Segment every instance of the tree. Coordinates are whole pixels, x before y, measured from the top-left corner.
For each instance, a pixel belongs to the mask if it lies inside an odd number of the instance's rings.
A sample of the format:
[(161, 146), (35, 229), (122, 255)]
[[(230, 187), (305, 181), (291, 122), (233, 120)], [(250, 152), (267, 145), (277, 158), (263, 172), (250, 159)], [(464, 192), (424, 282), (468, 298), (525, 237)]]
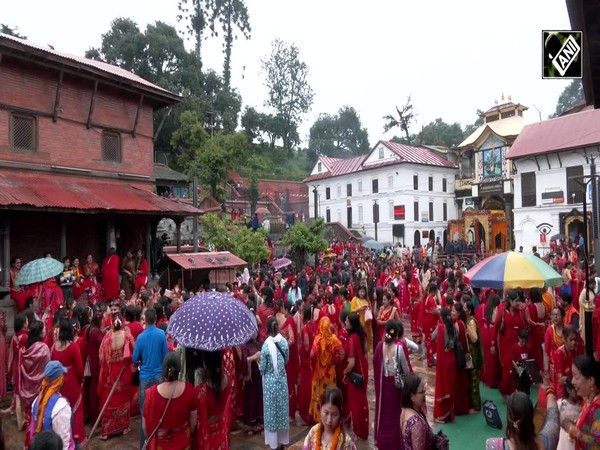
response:
[(281, 122), (281, 136), (283, 143), (283, 148), (289, 152), (299, 143), (298, 126), (302, 121), (302, 115), (311, 110), (314, 94), (308, 82), (308, 75), (309, 69), (306, 63), (300, 60), (298, 47), (292, 44), (288, 44), (278, 38), (272, 42), (272, 50), (268, 59), (261, 60), (261, 67), (266, 77), (265, 84), (269, 92), (269, 97), (265, 104), (275, 110), (276, 116)]
[(250, 265), (256, 264), (268, 258), (270, 253), (265, 244), (266, 232), (262, 227), (255, 231), (242, 225), (239, 225), (233, 240), (234, 242), (233, 253), (244, 260)]
[(27, 40), (27, 36), (25, 36), (19, 33), (18, 28), (19, 27), (12, 27), (6, 24), (2, 23), (0, 23), (0, 33), (6, 34), (11, 36), (25, 40)]
[(307, 253), (312, 254), (318, 253), (327, 249), (328, 243), (321, 235), (324, 228), (324, 220), (321, 218), (317, 218), (308, 226), (302, 222), (296, 222), (286, 233), (283, 240), (284, 245), (290, 245), (292, 253), (297, 260), (299, 268), (305, 266)]
[(419, 144), (444, 146), (450, 148), (457, 146), (464, 140), (463, 135), (463, 131), (460, 124), (456, 122), (452, 124), (445, 123), (441, 118), (437, 118), (436, 120), (424, 126), (418, 136), (413, 142), (418, 142)]
[(218, 36), (218, 32), (215, 30), (217, 21), (220, 22), (224, 37), (224, 53), (223, 78), (225, 87), (229, 89), (231, 78), (231, 59), (233, 40), (237, 38), (234, 34), (234, 27), (238, 28), (239, 30), (246, 39), (250, 39), (251, 28), (249, 22), (249, 15), (244, 0), (214, 0), (212, 15), (209, 22), (213, 36)]
[(241, 123), (250, 142), (267, 143), (270, 148), (274, 148), (277, 140), (283, 137), (285, 125), (281, 117), (269, 114), (258, 112), (254, 107), (246, 107), (244, 114), (241, 119)]
[(392, 129), (398, 127), (404, 132), (407, 145), (411, 143), (411, 137), (409, 131), (411, 125), (415, 118), (413, 110), (413, 106), (411, 100), (411, 96), (408, 96), (406, 103), (402, 108), (396, 107), (397, 116), (391, 115), (387, 115), (382, 118), (386, 121), (384, 127), (384, 132), (387, 132)]
[(176, 151), (179, 158), (179, 164), (185, 167), (190, 167), (194, 162), (196, 158), (198, 150), (209, 140), (209, 136), (203, 127), (199, 115), (194, 111), (185, 111), (180, 116), (180, 127), (172, 134), (171, 145)]
[(321, 114), (310, 129), (309, 147), (319, 155), (324, 155), (341, 158), (363, 154), (369, 152), (368, 131), (363, 127), (357, 112), (353, 107), (345, 106), (340, 109), (336, 115)]
[(479, 127), (484, 123), (483, 115), (484, 113), (481, 109), (477, 109), (476, 113), (477, 117), (476, 121), (473, 124), (469, 125), (465, 125), (463, 133), (463, 140), (467, 138), (469, 136)]
[(214, 0), (179, 0), (178, 5), (180, 13), (177, 17), (178, 22), (186, 21), (186, 27), (189, 35), (193, 36), (195, 41), (195, 55), (201, 62), (201, 50), (203, 35), (208, 23), (207, 18), (210, 14), (212, 2)]
[(573, 79), (570, 84), (566, 86), (560, 95), (558, 99), (556, 109), (554, 113), (549, 116), (549, 118), (554, 118), (559, 116), (579, 102), (585, 98), (583, 87), (580, 79)]

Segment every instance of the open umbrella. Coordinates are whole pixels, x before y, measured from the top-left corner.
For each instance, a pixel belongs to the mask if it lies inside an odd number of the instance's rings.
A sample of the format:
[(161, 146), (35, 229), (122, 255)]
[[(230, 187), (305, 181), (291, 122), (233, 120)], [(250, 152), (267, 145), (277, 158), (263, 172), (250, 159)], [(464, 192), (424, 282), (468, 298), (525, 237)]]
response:
[(24, 286), (42, 282), (59, 274), (64, 270), (64, 264), (56, 259), (50, 258), (39, 258), (24, 265), (19, 272), (15, 283), (20, 286)]
[(265, 207), (260, 207), (256, 209), (255, 213), (260, 214), (270, 214), (270, 211)]
[(373, 240), (366, 241), (363, 245), (365, 248), (373, 250), (383, 250), (384, 246), (383, 244), (377, 241)]
[(517, 252), (509, 251), (486, 258), (474, 266), (464, 276), (469, 279), (473, 287), (502, 289), (507, 288), (531, 288), (536, 287), (541, 288), (545, 284), (549, 286), (559, 286), (562, 282), (562, 277), (553, 269), (541, 259), (536, 256)]
[(208, 351), (216, 351), (241, 345), (249, 341), (258, 331), (255, 315), (240, 301), (233, 298), (229, 294), (211, 291), (198, 294), (184, 302), (172, 315), (166, 332), (173, 337), (180, 345), (191, 348)]
[(556, 241), (563, 240), (564, 242), (565, 238), (565, 235), (561, 233), (559, 233), (554, 235), (549, 239), (552, 241)]
[(275, 270), (279, 270), (292, 264), (292, 262), (289, 258), (282, 257), (272, 262), (272, 266)]

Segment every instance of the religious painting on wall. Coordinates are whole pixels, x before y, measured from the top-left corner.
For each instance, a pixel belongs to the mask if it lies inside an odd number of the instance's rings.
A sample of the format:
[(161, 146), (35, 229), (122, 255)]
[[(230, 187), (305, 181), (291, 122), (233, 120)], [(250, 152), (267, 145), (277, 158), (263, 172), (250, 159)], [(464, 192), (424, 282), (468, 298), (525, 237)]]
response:
[(491, 178), (500, 177), (502, 174), (502, 148), (490, 148), (492, 149), (487, 149), (482, 152), (483, 164), (483, 178)]

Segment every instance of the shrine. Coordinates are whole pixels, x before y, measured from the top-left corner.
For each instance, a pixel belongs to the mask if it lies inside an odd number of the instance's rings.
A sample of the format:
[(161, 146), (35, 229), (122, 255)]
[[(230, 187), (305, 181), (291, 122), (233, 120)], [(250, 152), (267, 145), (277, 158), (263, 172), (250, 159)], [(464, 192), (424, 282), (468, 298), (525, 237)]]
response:
[(449, 221), (449, 233), (453, 241), (461, 241), (470, 246), (474, 246), (479, 254), (488, 256), (508, 250), (508, 222), (504, 210), (481, 210), (469, 210), (464, 212), (462, 219)]

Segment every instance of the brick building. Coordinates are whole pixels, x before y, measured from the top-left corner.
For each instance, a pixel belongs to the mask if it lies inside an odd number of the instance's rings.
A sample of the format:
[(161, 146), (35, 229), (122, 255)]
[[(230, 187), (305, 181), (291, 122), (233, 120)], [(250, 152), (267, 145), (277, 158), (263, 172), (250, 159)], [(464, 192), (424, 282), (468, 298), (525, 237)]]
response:
[(19, 256), (26, 262), (50, 251), (55, 258), (76, 255), (83, 259), (90, 252), (99, 263), (110, 247), (115, 245), (121, 255), (128, 249), (144, 248), (147, 255), (153, 254), (157, 223), (161, 218), (170, 217), (179, 225), (185, 216), (197, 214), (197, 210), (183, 202), (158, 196), (154, 193), (153, 112), (180, 101), (178, 96), (115, 66), (63, 53), (0, 33), (0, 216), (3, 280), (7, 284), (10, 257)]

